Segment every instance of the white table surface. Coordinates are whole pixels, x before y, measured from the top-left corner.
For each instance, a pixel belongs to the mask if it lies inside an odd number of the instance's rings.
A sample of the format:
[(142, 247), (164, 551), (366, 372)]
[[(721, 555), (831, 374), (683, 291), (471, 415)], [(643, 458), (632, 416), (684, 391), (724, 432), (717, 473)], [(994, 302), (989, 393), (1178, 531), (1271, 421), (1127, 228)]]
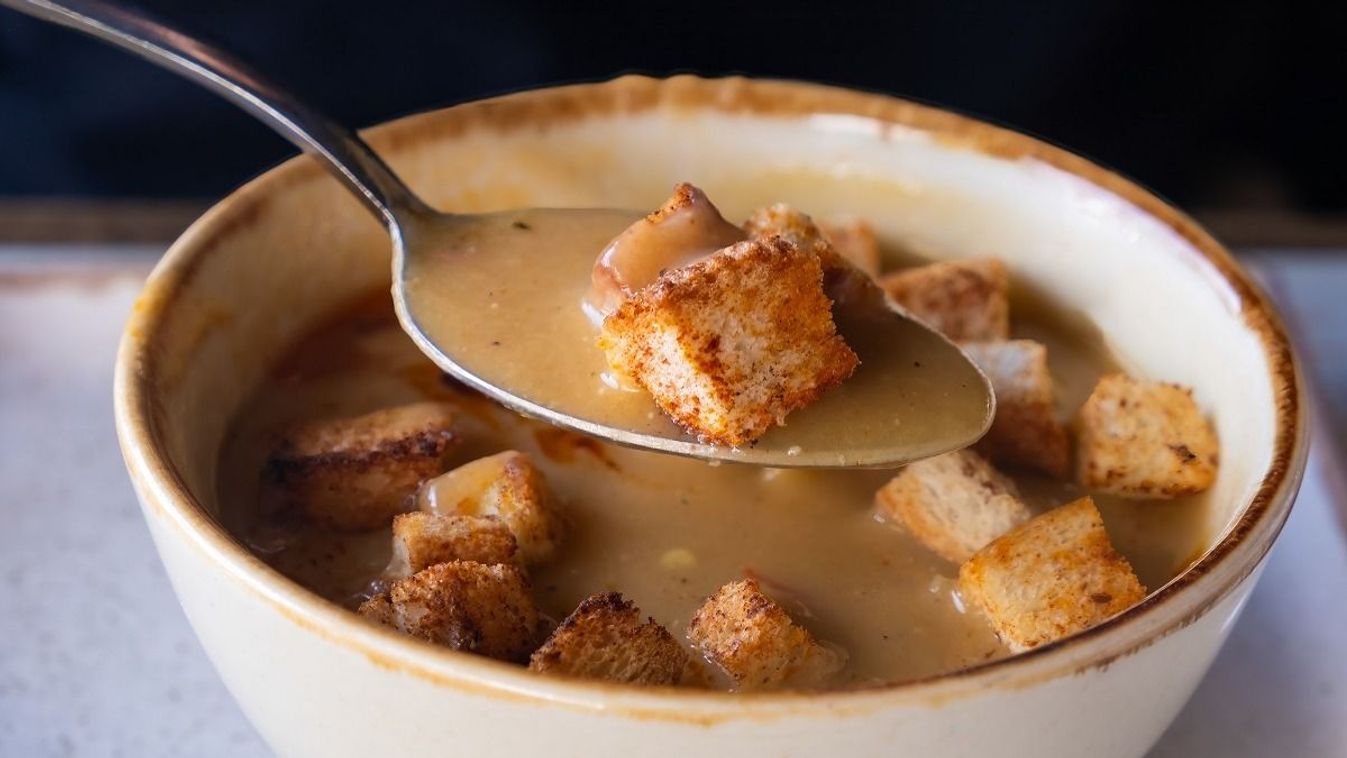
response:
[[(115, 442), (111, 404), (111, 369), (121, 324), (156, 250), (124, 248), (102, 251), (0, 247), (0, 756), (261, 756), (269, 754), (212, 669), (179, 609), (144, 527)], [(1318, 444), (1299, 502), (1237, 627), (1195, 696), (1151, 755), (1156, 757), (1247, 756), (1281, 758), (1347, 755), (1347, 505), (1339, 461)], [(1267, 278), (1308, 329), (1300, 334), (1305, 349), (1323, 360), (1319, 387), (1328, 395), (1347, 399), (1347, 353), (1336, 349), (1347, 336), (1347, 257), (1256, 256)]]

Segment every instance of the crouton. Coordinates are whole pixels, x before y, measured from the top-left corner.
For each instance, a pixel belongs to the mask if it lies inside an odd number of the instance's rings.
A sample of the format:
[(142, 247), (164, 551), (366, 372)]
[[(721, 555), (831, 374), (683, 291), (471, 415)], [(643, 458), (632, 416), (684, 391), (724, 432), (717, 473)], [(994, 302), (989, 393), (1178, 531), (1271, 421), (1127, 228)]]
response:
[(893, 300), (952, 340), (969, 341), (1007, 339), (1009, 331), (1008, 276), (1004, 265), (998, 258), (941, 262), (887, 274), (879, 278), (879, 284)]
[(1120, 496), (1142, 498), (1170, 498), (1204, 491), (1212, 485), (1217, 474), (1219, 446), (1216, 434), (1202, 414), (1188, 388), (1179, 385), (1135, 379), (1117, 373), (1102, 377), (1078, 414), (1078, 477), (1084, 486)]
[(444, 472), (447, 456), (458, 441), (453, 429), (453, 412), (448, 404), (427, 402), (386, 409), (360, 416), (304, 423), (285, 431), (270, 455), (265, 474), (266, 483), (287, 504), (320, 525), (347, 531), (371, 530), (387, 525), (396, 514), (405, 510), (408, 499), (422, 481)]
[(1116, 551), (1110, 541), (1097, 508), (1088, 496), (1040, 515), (981, 549), (960, 568), (959, 589), (965, 602), (983, 612), (1002, 641), (1018, 653), (1092, 627), (1142, 600), (1146, 592), (1126, 559)]
[(845, 663), (845, 656), (820, 644), (809, 631), (795, 623), (781, 607), (764, 593), (755, 579), (746, 579), (726, 584), (704, 602), (691, 619), (687, 632), (689, 638), (705, 657), (725, 671), (739, 690), (759, 690), (792, 687), (816, 687), (824, 685)]
[(743, 224), (743, 229), (750, 239), (763, 240), (776, 236), (784, 238), (804, 251), (817, 254), (825, 250), (833, 250), (831, 244), (820, 228), (810, 216), (782, 202), (756, 210)]
[(524, 662), (536, 645), (540, 630), (539, 617), (530, 594), (528, 581), (520, 567), (506, 564), (488, 565), (470, 561), (453, 561), (432, 566), (394, 583), (389, 589), (362, 604), (357, 611), (369, 620), (394, 628), (408, 635), (459, 650), (513, 662)]
[(690, 655), (665, 628), (651, 619), (642, 619), (638, 608), (615, 592), (597, 594), (585, 599), (532, 655), (529, 668), (537, 672), (652, 686), (672, 686), (681, 682), (690, 662)]
[(650, 393), (665, 414), (709, 443), (738, 446), (754, 442), (793, 410), (809, 405), (853, 373), (860, 360), (836, 332), (829, 300), (822, 289), (822, 272), (818, 259), (780, 236), (738, 243), (698, 262), (671, 271), (627, 301), (603, 323), (600, 345), (613, 367)]
[(836, 217), (820, 221), (818, 225), (824, 236), (838, 253), (871, 277), (878, 276), (880, 268), (880, 253), (874, 229), (864, 220), (852, 217)]
[(1054, 416), (1055, 388), (1047, 363), (1047, 350), (1044, 345), (1030, 340), (964, 343), (960, 345), (989, 378), (997, 403), (996, 416), (989, 431), (978, 443), (977, 449), (994, 462), (1031, 468), (1057, 478), (1066, 478), (1069, 474), (1070, 447), (1066, 427)]
[[(857, 307), (862, 308), (885, 307), (885, 295), (875, 283), (871, 273), (848, 257), (851, 253), (840, 252), (811, 217), (787, 205), (778, 203), (755, 211), (746, 221), (743, 228), (752, 240), (765, 240), (777, 235), (818, 258), (823, 274), (823, 292), (834, 303), (834, 313), (838, 307)], [(856, 240), (861, 240), (861, 231), (855, 230)], [(855, 247), (859, 247), (859, 241), (849, 241)]]
[(386, 579), (402, 579), (435, 564), (459, 560), (490, 564), (515, 562), (517, 543), (509, 529), (499, 518), (455, 515), (439, 515), (420, 511), (395, 515), (393, 522), (393, 556), (384, 574)]
[(824, 272), (826, 282), (838, 271), (859, 271), (860, 267), (835, 247), (820, 227), (810, 216), (782, 202), (756, 210), (745, 222), (742, 228), (751, 240), (764, 241), (773, 237), (781, 237), (800, 249), (817, 257)]
[(500, 519), (514, 536), (521, 561), (526, 564), (536, 564), (550, 559), (562, 540), (564, 525), (541, 473), (526, 453), (506, 451), (470, 462), (424, 484), (417, 497), (419, 510), (442, 515), (489, 516)]
[(1020, 499), (1014, 482), (998, 472), (980, 456), (970, 450), (960, 450), (909, 464), (895, 477), (875, 493), (876, 511), (886, 520), (895, 523), (935, 553), (954, 563), (961, 563), (991, 541), (1029, 520), (1032, 513)]
[(630, 226), (610, 242), (597, 259), (591, 275), (592, 286), (588, 301), (602, 314), (609, 314), (636, 291), (654, 282), (664, 270), (676, 268), (744, 239), (742, 231), (722, 217), (719, 211), (698, 187), (681, 182), (663, 206)]

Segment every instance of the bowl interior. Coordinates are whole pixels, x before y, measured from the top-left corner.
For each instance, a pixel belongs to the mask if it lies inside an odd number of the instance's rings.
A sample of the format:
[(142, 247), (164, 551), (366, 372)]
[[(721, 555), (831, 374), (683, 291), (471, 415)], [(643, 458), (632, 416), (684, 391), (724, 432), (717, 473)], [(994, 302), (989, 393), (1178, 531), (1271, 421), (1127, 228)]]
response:
[[(1044, 299), (1096, 332), (1129, 371), (1192, 385), (1202, 406), (1215, 419), (1222, 446), (1221, 470), (1200, 527), (1211, 545), (1235, 522), (1273, 464), (1281, 391), (1259, 324), (1247, 318), (1247, 293), (1223, 274), (1229, 262), (1205, 255), (1161, 214), (1174, 212), (1109, 173), (1017, 135), (900, 101), (801, 85), (677, 79), (663, 82), (631, 80), (530, 94), (412, 117), (374, 131), (372, 141), (431, 204), (454, 212), (530, 206), (655, 207), (677, 181), (688, 180), (704, 187), (731, 220), (767, 203), (785, 201), (815, 214), (852, 213), (869, 219), (891, 251), (940, 259), (994, 254), (1008, 260), (1020, 300)], [(269, 367), (301, 333), (342, 303), (389, 283), (389, 241), (372, 217), (311, 161), (302, 158), (269, 173), (232, 196), (194, 226), (165, 261), (136, 310), (154, 314), (138, 374), (152, 403), (154, 435), (175, 474), (203, 508), (216, 513), (216, 457), (232, 416)]]

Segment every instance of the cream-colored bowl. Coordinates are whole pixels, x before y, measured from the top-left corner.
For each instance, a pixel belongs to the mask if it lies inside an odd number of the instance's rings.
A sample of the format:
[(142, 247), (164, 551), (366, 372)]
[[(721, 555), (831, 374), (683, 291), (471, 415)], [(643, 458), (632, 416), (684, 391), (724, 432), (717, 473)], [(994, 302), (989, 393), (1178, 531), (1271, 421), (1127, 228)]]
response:
[(692, 755), (1137, 756), (1153, 744), (1192, 692), (1232, 625), (1291, 506), (1304, 464), (1307, 445), (1302, 387), (1284, 331), (1263, 296), (1221, 246), (1181, 213), (1121, 177), (1058, 148), (960, 116), (891, 98), (805, 84), (682, 77), (662, 81), (640, 78), (523, 93), (403, 119), (369, 131), (370, 140), (425, 198), (441, 208), (468, 211), (538, 205), (652, 207), (684, 178), (704, 186), (732, 219), (766, 202), (785, 200), (817, 213), (852, 212), (873, 220), (884, 238), (939, 258), (994, 253), (1008, 260), (1019, 284), (1092, 321), (1131, 371), (1191, 384), (1219, 429), (1223, 460), (1209, 515), (1210, 549), (1190, 569), (1120, 616), (1083, 634), (1025, 654), (932, 679), (849, 693), (745, 696), (636, 689), (536, 677), (519, 668), (433, 647), (379, 629), (298, 586), (248, 553), (216, 520), (217, 453), (232, 416), (269, 366), (298, 335), (341, 303), (389, 280), (389, 243), (375, 221), (312, 161), (293, 159), (229, 196), (189, 229), (158, 265), (135, 309), (118, 359), (116, 394), (119, 438), (151, 532), (184, 609), (224, 681), (262, 735), (281, 755)]

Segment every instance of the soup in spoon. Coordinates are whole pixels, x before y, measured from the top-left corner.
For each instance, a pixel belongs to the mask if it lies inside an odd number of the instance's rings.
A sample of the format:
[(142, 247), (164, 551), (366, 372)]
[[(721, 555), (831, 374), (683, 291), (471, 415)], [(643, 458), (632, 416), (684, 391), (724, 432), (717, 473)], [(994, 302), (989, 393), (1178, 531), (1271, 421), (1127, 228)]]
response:
[(750, 235), (724, 220), (704, 196), (689, 189), (688, 202), (650, 217), (618, 211), (528, 210), (478, 218), (458, 230), (450, 223), (439, 242), (444, 254), (422, 255), (409, 261), (403, 278), (405, 299), (420, 331), (435, 345), (451, 350), (453, 362), (516, 397), (547, 407), (564, 409), (580, 428), (636, 446), (658, 445), (658, 449), (684, 455), (781, 466), (889, 466), (971, 444), (990, 423), (990, 394), (984, 378), (970, 361), (933, 330), (874, 301), (849, 296), (845, 281), (830, 287), (838, 331), (860, 359), (854, 374), (748, 446), (710, 445), (671, 420), (651, 398), (614, 373), (597, 345), (600, 322), (635, 292), (652, 285), (664, 271), (675, 270)]

